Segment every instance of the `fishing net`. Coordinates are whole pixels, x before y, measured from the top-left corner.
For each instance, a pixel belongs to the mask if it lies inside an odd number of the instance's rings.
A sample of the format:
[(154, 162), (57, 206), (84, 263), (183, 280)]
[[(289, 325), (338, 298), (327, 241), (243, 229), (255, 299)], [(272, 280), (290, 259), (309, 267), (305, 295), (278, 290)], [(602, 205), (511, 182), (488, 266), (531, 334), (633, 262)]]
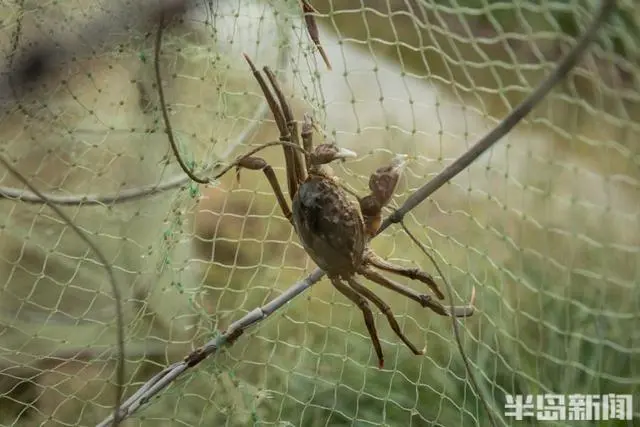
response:
[[(182, 4), (178, 1), (4, 1), (0, 2), (0, 44), (6, 63), (1, 82), (0, 154), (38, 190), (45, 193), (99, 248), (112, 266), (121, 298), (125, 338), (125, 398), (163, 368), (226, 330), (233, 322), (280, 295), (315, 269), (260, 171), (231, 172), (205, 186), (190, 180), (179, 166), (168, 135), (188, 168), (198, 177), (213, 176), (240, 155), (280, 136), (243, 52), (260, 68), (268, 64), (276, 73), (297, 118), (309, 113), (318, 125), (314, 142), (333, 142), (358, 153), (358, 158), (332, 166), (341, 183), (357, 194), (367, 195), (369, 174), (401, 153), (410, 157), (386, 216), (494, 127), (547, 76), (594, 19), (599, 1), (369, 0), (312, 0), (330, 70), (310, 37), (300, 3), (292, 0), (187, 0), (187, 10), (165, 20), (148, 22), (156, 4)], [(478, 384), (474, 387), (454, 337), (451, 319), (433, 314), (409, 299), (361, 279), (390, 305), (404, 333), (426, 353), (415, 357), (391, 330), (383, 314), (373, 310), (386, 361), (380, 370), (361, 312), (324, 279), (218, 352), (187, 372), (125, 420), (126, 425), (513, 425), (513, 402), (533, 397), (523, 416), (530, 425), (567, 425), (596, 406), (602, 410), (591, 419), (622, 418), (628, 414), (588, 401), (605, 399), (629, 405), (628, 415), (640, 416), (639, 403), (622, 400), (640, 389), (640, 252), (640, 51), (640, 16), (634, 1), (622, 1), (579, 64), (519, 125), (488, 152), (404, 217), (404, 225), (429, 251), (444, 274), (397, 223), (371, 241), (371, 248), (386, 261), (431, 272), (443, 289), (450, 282), (456, 306), (466, 303), (475, 287), (477, 313), (459, 322), (462, 347)], [(95, 252), (20, 179), (2, 167), (0, 185), (0, 418), (3, 425), (95, 425), (111, 414), (115, 395), (118, 315), (111, 281)], [(260, 152), (286, 189), (283, 150), (275, 145)], [(421, 292), (429, 292), (422, 283), (393, 278)]]

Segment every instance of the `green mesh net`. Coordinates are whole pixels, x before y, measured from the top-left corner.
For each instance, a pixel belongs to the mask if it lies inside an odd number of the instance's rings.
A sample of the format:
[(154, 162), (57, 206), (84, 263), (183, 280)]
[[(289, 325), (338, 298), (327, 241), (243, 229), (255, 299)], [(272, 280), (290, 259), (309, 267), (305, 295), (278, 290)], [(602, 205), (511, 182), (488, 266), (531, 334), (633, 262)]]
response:
[[(314, 142), (333, 142), (358, 153), (357, 159), (333, 165), (337, 176), (353, 193), (367, 194), (369, 175), (400, 152), (411, 157), (385, 216), (493, 128), (544, 79), (591, 22), (600, 3), (592, 0), (502, 1), (474, 0), (313, 0), (322, 44), (332, 65), (328, 70), (307, 32), (299, 2), (291, 0), (191, 0), (187, 12), (166, 23), (158, 53), (156, 26), (138, 26), (152, 1), (5, 1), (0, 2), (0, 43), (7, 71), (34, 52), (54, 45), (67, 54), (25, 94), (1, 93), (0, 154), (52, 200), (97, 244), (112, 265), (123, 300), (126, 346), (126, 398), (163, 367), (178, 360), (254, 309), (266, 303), (315, 270), (261, 172), (231, 172), (208, 186), (191, 182), (177, 164), (165, 131), (167, 116), (181, 157), (197, 176), (211, 176), (243, 152), (280, 137), (273, 118), (242, 54), (276, 71), (297, 118), (309, 112), (319, 126)], [(387, 363), (380, 370), (360, 311), (324, 279), (230, 345), (186, 373), (130, 417), (123, 425), (427, 426), (571, 425), (569, 396), (633, 395), (629, 414), (640, 418), (640, 181), (640, 14), (635, 1), (618, 1), (618, 7), (580, 63), (526, 119), (482, 157), (406, 216), (404, 225), (426, 246), (444, 272), (444, 279), (399, 225), (393, 225), (371, 242), (371, 249), (390, 262), (425, 270), (452, 284), (457, 306), (466, 302), (475, 287), (477, 314), (459, 322), (462, 344), (480, 389), (473, 388), (454, 338), (451, 319), (437, 316), (404, 297), (363, 279), (363, 283), (389, 303), (404, 333), (427, 352), (415, 357), (391, 330), (383, 314), (373, 310)], [(0, 168), (0, 421), (2, 425), (95, 425), (111, 414), (115, 392), (116, 312), (112, 289), (104, 268), (84, 242), (12, 174)], [(507, 414), (510, 398), (555, 394), (566, 396), (566, 414), (546, 421), (536, 408), (520, 422)], [(261, 152), (286, 188), (282, 148), (272, 147)], [(394, 278), (423, 293), (428, 291), (422, 283)], [(596, 425), (628, 425), (612, 419)], [(165, 102), (159, 100), (158, 74)]]

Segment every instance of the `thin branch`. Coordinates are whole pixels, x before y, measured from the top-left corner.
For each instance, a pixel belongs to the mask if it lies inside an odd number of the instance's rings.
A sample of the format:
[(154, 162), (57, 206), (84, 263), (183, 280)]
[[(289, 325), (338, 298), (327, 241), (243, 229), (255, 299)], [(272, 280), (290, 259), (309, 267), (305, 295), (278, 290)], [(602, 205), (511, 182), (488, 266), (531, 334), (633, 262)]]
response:
[[(84, 206), (93, 205), (108, 205), (116, 203), (121, 203), (136, 200), (182, 186), (190, 182), (189, 177), (185, 176), (181, 174), (157, 185), (143, 186), (121, 191), (122, 192), (106, 195), (92, 194), (77, 196), (76, 195), (68, 196), (46, 193), (41, 193), (49, 200), (57, 205), (69, 206), (80, 205)], [(10, 187), (0, 187), (0, 198), (5, 198), (27, 203), (40, 204), (45, 203), (41, 197), (34, 193)]]
[(162, 37), (164, 26), (164, 14), (162, 14), (159, 19), (155, 42), (154, 55), (154, 64), (157, 90), (159, 98), (160, 107), (165, 125), (165, 130), (173, 153), (181, 168), (191, 180), (201, 184), (208, 184), (212, 182), (209, 178), (200, 178), (195, 175), (185, 163), (180, 154), (174, 135), (169, 116), (165, 100), (160, 67), (160, 56)]
[[(207, 184), (212, 183), (237, 164), (238, 159), (213, 178), (202, 178), (195, 176), (183, 160), (178, 148), (174, 135), (165, 100), (160, 69), (160, 56), (162, 36), (164, 25), (163, 18), (160, 18), (155, 43), (154, 65), (160, 106), (165, 124), (168, 139), (173, 152), (181, 168), (191, 180), (201, 184)], [(308, 158), (310, 153), (307, 153), (299, 144), (295, 144), (287, 141), (275, 141), (263, 144), (240, 158), (245, 158), (265, 148), (275, 145), (291, 148), (303, 153)], [(254, 75), (257, 71), (246, 54), (245, 57), (254, 71)], [(276, 76), (272, 73), (267, 75), (272, 78)]]
[[(452, 323), (455, 339), (457, 346), (473, 388), (481, 401), (489, 418), (490, 422), (493, 427), (497, 427), (493, 412), (480, 387), (467, 355), (464, 349), (458, 324), (459, 320), (454, 316), (450, 316)], [(435, 259), (427, 250), (423, 244), (412, 234), (403, 221), (399, 223), (410, 238), (429, 259), (444, 282), (450, 303), (450, 312), (453, 313), (454, 307), (453, 302), (454, 296), (452, 286), (443, 273)]]
[[(416, 191), (403, 205), (384, 221), (377, 235), (394, 223), (400, 222), (405, 215), (443, 185), (463, 170), (515, 126), (570, 70), (576, 63), (594, 38), (598, 30), (609, 17), (615, 8), (616, 0), (602, 0), (598, 11), (588, 29), (575, 46), (563, 59), (554, 70), (536, 89), (532, 94), (520, 104), (493, 130), (473, 147), (431, 181)], [(121, 420), (131, 415), (184, 372), (218, 351), (224, 344), (231, 345), (248, 328), (262, 321), (323, 278), (325, 273), (317, 267), (308, 277), (292, 286), (279, 296), (264, 306), (255, 309), (231, 325), (227, 331), (191, 353), (182, 361), (172, 365), (153, 377), (121, 405)], [(104, 427), (113, 419), (112, 415), (97, 426)]]
[(329, 58), (320, 42), (319, 37), (319, 32), (315, 18), (315, 14), (318, 14), (318, 11), (306, 0), (302, 0), (301, 3), (305, 22), (308, 34), (316, 47), (322, 58), (328, 70), (331, 71), (332, 67)]
[[(251, 311), (237, 321), (231, 324), (227, 330), (191, 353), (181, 361), (173, 364), (154, 376), (121, 405), (120, 418), (124, 419), (130, 416), (151, 400), (158, 393), (169, 385), (185, 371), (197, 365), (208, 357), (215, 354), (225, 345), (230, 345), (250, 327), (261, 322), (277, 311), (320, 280), (325, 273), (318, 269), (304, 279), (298, 282), (265, 305)], [(112, 421), (113, 415), (98, 424), (98, 427), (105, 427)]]
[[(121, 293), (111, 265), (101, 250), (72, 219), (53, 202), (51, 201), (34, 186), (30, 182), (27, 178), (12, 165), (4, 156), (0, 156), (0, 163), (16, 178), (42, 199), (90, 248), (106, 270), (115, 302), (116, 316), (116, 335), (117, 351), (116, 384), (114, 414), (118, 414), (122, 398), (125, 375), (125, 369), (124, 350), (125, 346), (124, 339), (124, 324)], [(114, 417), (112, 425), (117, 426), (120, 421)]]
[[(41, 193), (46, 199), (41, 198), (38, 194), (11, 187), (0, 187), (0, 198), (5, 198), (28, 203), (43, 204), (45, 199), (53, 203), (57, 205), (68, 206), (80, 205), (84, 206), (95, 205), (108, 205), (116, 203), (122, 203), (136, 200), (182, 186), (190, 182), (189, 177), (181, 175), (172, 178), (160, 184), (156, 185), (138, 187), (111, 194), (103, 195), (92, 194), (81, 196), (65, 196), (48, 193)], [(256, 153), (266, 148), (277, 145), (282, 145), (289, 146), (293, 149), (297, 150), (307, 157), (310, 154), (300, 147), (292, 143), (284, 141), (273, 141), (261, 145), (253, 149), (226, 167), (219, 173), (210, 179), (212, 183), (230, 169), (234, 167), (239, 159)], [(221, 166), (219, 163), (205, 170), (208, 173), (213, 170), (217, 169)]]

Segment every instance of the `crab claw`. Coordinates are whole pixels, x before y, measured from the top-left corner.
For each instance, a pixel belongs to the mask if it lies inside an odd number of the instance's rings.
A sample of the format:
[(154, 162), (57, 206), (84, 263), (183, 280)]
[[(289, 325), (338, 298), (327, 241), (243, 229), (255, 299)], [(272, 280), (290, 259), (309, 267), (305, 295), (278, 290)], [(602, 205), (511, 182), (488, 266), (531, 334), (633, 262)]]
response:
[(315, 149), (311, 156), (312, 163), (315, 165), (319, 165), (326, 164), (339, 159), (355, 158), (358, 155), (354, 152), (345, 148), (339, 147), (333, 144), (319, 144)]
[(404, 154), (397, 154), (389, 165), (378, 168), (370, 177), (369, 184), (369, 188), (381, 207), (386, 206), (392, 198), (401, 174), (408, 162), (409, 156)]

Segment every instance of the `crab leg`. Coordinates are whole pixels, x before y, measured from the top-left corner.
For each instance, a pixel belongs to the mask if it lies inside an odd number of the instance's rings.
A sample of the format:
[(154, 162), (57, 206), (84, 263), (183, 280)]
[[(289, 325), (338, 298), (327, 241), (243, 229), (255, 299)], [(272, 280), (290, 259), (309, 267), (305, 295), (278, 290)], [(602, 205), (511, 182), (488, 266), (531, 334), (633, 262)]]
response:
[(366, 259), (368, 263), (384, 271), (390, 272), (410, 279), (417, 280), (425, 284), (436, 294), (439, 299), (444, 299), (444, 295), (431, 275), (417, 268), (409, 268), (393, 265), (371, 251), (367, 252)]
[(372, 311), (366, 299), (353, 289), (341, 282), (339, 278), (334, 276), (329, 278), (336, 289), (361, 309), (364, 317), (365, 323), (372, 341), (379, 363), (379, 367), (382, 368), (384, 364), (384, 357), (376, 328)]
[[(288, 124), (289, 118), (285, 118), (285, 112), (282, 105), (279, 105), (268, 86), (266, 81), (252, 62), (248, 55), (244, 54), (245, 59), (251, 68), (252, 72), (262, 91), (273, 115), (280, 134), (280, 141), (291, 142), (292, 136)], [(291, 199), (296, 194), (299, 183), (296, 178), (297, 174), (297, 168), (295, 164), (294, 151), (283, 145), (283, 150), (284, 154), (288, 188)], [(275, 87), (277, 92), (279, 88), (276, 81)], [(288, 106), (285, 101), (286, 108)]]
[(424, 350), (418, 350), (415, 346), (406, 336), (402, 331), (389, 305), (384, 302), (380, 297), (360, 283), (353, 277), (347, 279), (350, 286), (356, 291), (371, 301), (386, 317), (391, 328), (396, 334), (416, 356), (424, 354)]
[(283, 116), (281, 109), (272, 94), (265, 80), (260, 73), (251, 60), (248, 55), (244, 54), (245, 59), (249, 65), (255, 78), (259, 85), (274, 116), (275, 121), (281, 135), (281, 137), (287, 137), (287, 129), (286, 122)]
[[(272, 70), (267, 65), (263, 69), (272, 86), (276, 96), (278, 98), (286, 125), (289, 131), (290, 142), (300, 146), (300, 139), (298, 135), (298, 126), (290, 107)], [(293, 184), (294, 190), (291, 194), (291, 197), (294, 197), (300, 184), (306, 180), (307, 176), (307, 171), (305, 162), (300, 152), (296, 151), (289, 147), (284, 147), (285, 150), (288, 151), (291, 158), (293, 167), (291, 171), (287, 170), (287, 177)], [(307, 151), (311, 152), (311, 148)]]
[(273, 169), (264, 159), (257, 157), (245, 157), (238, 160), (237, 166), (238, 174), (240, 168), (245, 168), (251, 170), (262, 170), (270, 184), (283, 214), (293, 226), (292, 217), (292, 212), (286, 199)]
[(429, 308), (436, 313), (443, 316), (464, 317), (472, 316), (475, 311), (473, 306), (475, 301), (475, 288), (473, 289), (470, 303), (465, 306), (454, 306), (452, 311), (447, 307), (436, 301), (430, 296), (425, 294), (419, 294), (412, 289), (395, 282), (387, 278), (370, 267), (366, 266), (359, 269), (358, 272), (370, 280), (386, 288), (401, 294), (419, 303), (421, 306)]

